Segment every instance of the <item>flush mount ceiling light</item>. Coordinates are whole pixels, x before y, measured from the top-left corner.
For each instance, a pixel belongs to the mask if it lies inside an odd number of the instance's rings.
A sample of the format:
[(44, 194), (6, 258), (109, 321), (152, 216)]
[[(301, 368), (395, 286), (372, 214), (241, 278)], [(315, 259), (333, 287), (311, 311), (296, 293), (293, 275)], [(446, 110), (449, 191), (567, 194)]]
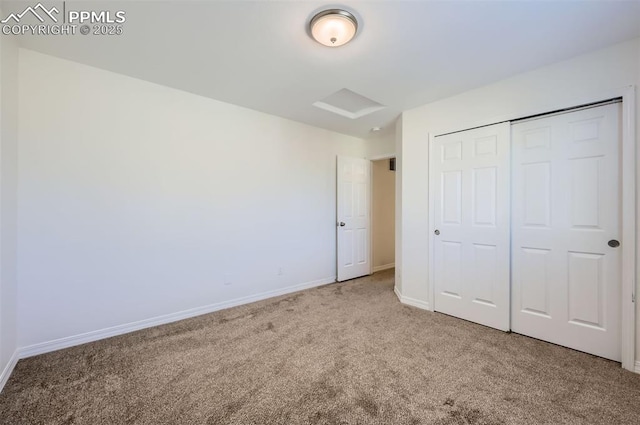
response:
[(317, 14), (310, 20), (310, 30), (313, 37), (317, 42), (326, 46), (333, 47), (341, 46), (349, 42), (355, 35), (357, 30), (358, 24), (354, 15), (342, 9), (328, 9)]

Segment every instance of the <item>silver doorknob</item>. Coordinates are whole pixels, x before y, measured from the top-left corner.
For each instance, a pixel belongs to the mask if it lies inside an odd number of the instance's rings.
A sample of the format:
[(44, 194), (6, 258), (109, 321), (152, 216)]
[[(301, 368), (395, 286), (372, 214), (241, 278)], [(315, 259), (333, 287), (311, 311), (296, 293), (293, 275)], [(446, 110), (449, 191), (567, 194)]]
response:
[(439, 235), (440, 233), (440, 232), (437, 228), (434, 232), (435, 235)]
[(344, 222), (340, 222), (339, 225), (340, 227), (344, 227), (345, 225), (345, 223)]

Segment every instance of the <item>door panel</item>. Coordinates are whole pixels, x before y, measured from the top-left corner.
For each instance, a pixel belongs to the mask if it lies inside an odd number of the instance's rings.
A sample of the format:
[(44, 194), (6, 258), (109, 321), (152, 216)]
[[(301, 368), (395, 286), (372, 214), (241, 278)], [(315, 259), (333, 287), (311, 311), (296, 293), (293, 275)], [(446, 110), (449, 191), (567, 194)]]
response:
[(549, 254), (550, 250), (544, 249), (521, 248), (520, 256), (522, 268), (521, 291), (521, 297), (520, 301), (523, 309), (529, 313), (549, 317), (549, 271), (550, 259)]
[(472, 201), (473, 221), (474, 226), (486, 226), (495, 227), (496, 223), (497, 173), (496, 167), (490, 167), (486, 168), (472, 169), (473, 203)]
[(432, 157), (430, 176), (433, 180), (435, 229), (439, 230), (439, 235), (434, 235), (434, 248), (435, 310), (503, 330), (509, 330), (509, 154), (509, 124), (505, 123), (436, 137), (431, 147)]
[(523, 176), (524, 179), (523, 186), (524, 193), (522, 194), (524, 201), (524, 225), (528, 227), (542, 227), (547, 228), (550, 224), (550, 195), (551, 185), (550, 162), (539, 162), (537, 163), (527, 164), (523, 165), (524, 169)]
[(568, 317), (570, 323), (577, 324), (581, 324), (603, 329), (603, 322), (602, 313), (604, 309), (603, 302), (603, 282), (602, 269), (603, 255), (587, 253), (569, 252), (568, 277), (569, 311)]
[(618, 361), (620, 356), (620, 250), (608, 246), (609, 239), (620, 239), (619, 204), (619, 103), (514, 124), (512, 128), (513, 153), (512, 192), (512, 247), (512, 327), (513, 331)]
[(370, 257), (371, 252), (370, 241), (370, 161), (364, 159), (343, 157), (338, 157), (337, 164), (337, 217), (338, 221), (337, 232), (337, 254), (338, 261), (337, 268), (338, 282), (370, 274), (371, 270)]
[(459, 242), (443, 241), (441, 245), (443, 262), (442, 263), (441, 275), (442, 291), (443, 295), (450, 296), (460, 299), (462, 291), (462, 270), (463, 266), (462, 261), (462, 244)]
[(496, 246), (479, 244), (473, 243), (473, 266), (476, 273), (474, 281), (472, 283), (472, 297), (474, 302), (483, 303), (492, 306), (496, 306), (493, 288), (494, 283), (498, 275), (498, 270), (497, 251)]

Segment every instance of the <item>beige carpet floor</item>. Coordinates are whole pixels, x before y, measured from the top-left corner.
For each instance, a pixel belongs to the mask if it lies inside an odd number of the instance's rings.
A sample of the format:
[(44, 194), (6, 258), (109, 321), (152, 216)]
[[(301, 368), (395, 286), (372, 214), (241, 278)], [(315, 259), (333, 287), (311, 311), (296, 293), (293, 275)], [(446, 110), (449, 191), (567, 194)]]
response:
[(393, 273), (389, 271), (353, 281), (330, 285), (153, 328), (20, 361), (0, 397), (0, 424), (29, 424), (421, 424), (640, 424), (640, 376), (623, 370), (617, 363), (515, 334), (509, 334), (443, 315), (401, 305), (393, 292)]

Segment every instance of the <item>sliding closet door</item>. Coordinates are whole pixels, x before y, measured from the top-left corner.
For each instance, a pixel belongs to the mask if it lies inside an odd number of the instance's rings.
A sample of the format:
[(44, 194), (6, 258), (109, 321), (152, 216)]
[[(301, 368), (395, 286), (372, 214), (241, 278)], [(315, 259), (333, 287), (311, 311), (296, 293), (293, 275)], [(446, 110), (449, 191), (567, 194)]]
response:
[(509, 221), (509, 148), (510, 124), (504, 123), (447, 135), (435, 137), (431, 149), (431, 175), (434, 200), (434, 260), (435, 310), (458, 317), (503, 330), (509, 330), (509, 274), (510, 270)]
[(620, 240), (619, 103), (602, 106), (516, 124), (512, 126), (513, 172), (512, 186), (513, 216), (512, 243), (513, 247), (512, 326), (513, 331), (614, 360), (620, 361)]

